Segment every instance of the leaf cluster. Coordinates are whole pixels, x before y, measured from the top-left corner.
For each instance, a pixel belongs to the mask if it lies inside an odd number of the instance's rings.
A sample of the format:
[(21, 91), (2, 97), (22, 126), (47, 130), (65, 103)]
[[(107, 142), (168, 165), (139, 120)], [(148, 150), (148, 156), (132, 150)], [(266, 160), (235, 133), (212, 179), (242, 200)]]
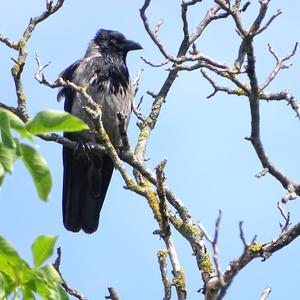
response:
[(53, 266), (52, 264), (42, 265), (46, 260), (52, 256), (57, 237), (53, 236), (40, 236), (36, 238), (31, 247), (31, 250), (33, 258), (34, 266), (30, 267), (29, 263), (22, 259), (15, 249), (4, 237), (0, 236), (0, 300), (12, 299), (17, 300), (21, 298), (29, 300), (36, 299), (36, 295), (40, 295), (43, 299), (56, 300), (64, 300), (69, 299), (67, 294), (61, 286), (62, 280), (60, 275)]
[[(46, 201), (49, 197), (52, 185), (52, 180), (50, 171), (46, 161), (35, 148), (35, 144), (34, 136), (52, 132), (57, 132), (62, 131), (66, 132), (73, 131), (78, 131), (88, 129), (88, 127), (84, 122), (77, 118), (66, 112), (50, 110), (39, 112), (31, 121), (24, 123), (17, 115), (6, 109), (0, 107), (0, 187), (3, 182), (4, 178), (7, 173), (12, 174), (15, 161), (19, 159), (24, 163), (32, 178), (38, 193), (40, 199)], [(34, 145), (31, 145), (22, 141), (25, 139)], [(17, 137), (14, 133), (17, 133)]]

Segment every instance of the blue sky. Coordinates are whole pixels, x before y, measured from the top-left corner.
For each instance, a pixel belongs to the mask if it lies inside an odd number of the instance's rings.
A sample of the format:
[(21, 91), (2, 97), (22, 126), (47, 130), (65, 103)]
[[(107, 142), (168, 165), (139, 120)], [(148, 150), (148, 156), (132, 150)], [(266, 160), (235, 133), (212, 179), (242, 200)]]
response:
[[(212, 99), (205, 99), (212, 91), (210, 86), (197, 71), (192, 73), (181, 72), (169, 94), (156, 127), (151, 137), (147, 155), (150, 159), (147, 163), (152, 170), (163, 157), (169, 158), (166, 170), (167, 184), (182, 200), (192, 213), (194, 220), (201, 222), (212, 235), (215, 219), (220, 208), (223, 213), (219, 245), (221, 265), (224, 271), (230, 261), (241, 254), (243, 246), (239, 238), (238, 221), (243, 220), (246, 237), (250, 241), (256, 233), (258, 242), (269, 241), (278, 235), (281, 217), (275, 205), (286, 192), (279, 183), (269, 175), (259, 180), (254, 176), (262, 168), (249, 142), (244, 139), (250, 132), (249, 106), (246, 98), (218, 94)], [(123, 189), (124, 184), (119, 174), (115, 172), (101, 213), (99, 230), (92, 235), (70, 233), (63, 228), (61, 212), (62, 164), (60, 146), (54, 143), (47, 143), (37, 139), (38, 149), (47, 160), (53, 176), (53, 188), (50, 201), (46, 203), (39, 201), (31, 179), (23, 165), (17, 162), (12, 176), (7, 176), (0, 192), (0, 234), (10, 240), (24, 258), (31, 261), (30, 246), (35, 237), (42, 234), (59, 235), (57, 245), (62, 247), (62, 256), (61, 270), (67, 282), (91, 299), (103, 299), (109, 286), (114, 286), (122, 299), (162, 299), (163, 293), (156, 253), (165, 246), (152, 232), (158, 228), (145, 199)], [(128, 64), (132, 78), (140, 68), (144, 68), (138, 99), (144, 94), (143, 111), (147, 115), (152, 98), (145, 94), (147, 90), (158, 91), (167, 75), (164, 68), (154, 69), (142, 63), (141, 55), (154, 62), (158, 63), (164, 60), (145, 32), (139, 14), (142, 1), (74, 1), (67, 1), (60, 11), (38, 26), (28, 44), (28, 59), (24, 72), (24, 86), (31, 115), (46, 109), (63, 109), (63, 104), (56, 102), (56, 91), (40, 86), (33, 78), (36, 67), (34, 56), (37, 51), (43, 63), (52, 61), (45, 74), (49, 80), (54, 80), (61, 71), (83, 55), (89, 41), (99, 28), (116, 29), (143, 45), (143, 51), (129, 53)], [(300, 241), (296, 240), (292, 245), (275, 254), (267, 262), (254, 261), (238, 275), (228, 292), (228, 299), (257, 299), (265, 286), (270, 285), (273, 289), (270, 300), (299, 298), (298, 281), (300, 262), (298, 258)], [(298, 158), (300, 149), (299, 123), (290, 107), (283, 102), (261, 104), (262, 138), (271, 160), (293, 179), (300, 181)], [(281, 7), (283, 14), (255, 41), (258, 77), (261, 83), (274, 66), (274, 60), (266, 49), (269, 42), (281, 57), (290, 52), (299, 37), (298, 14), (300, 7), (298, 2), (273, 0), (270, 5), (269, 16)], [(239, 43), (231, 19), (212, 24), (197, 43), (198, 49), (211, 57), (232, 65), (237, 54)], [(30, 17), (37, 15), (44, 9), (45, 0), (16, 1), (12, 0), (0, 3), (0, 32), (14, 40), (18, 39), (27, 25)], [(181, 38), (180, 1), (154, 1), (147, 14), (153, 26), (160, 18), (165, 19), (159, 35), (171, 54), (175, 54)], [(188, 292), (188, 299), (200, 299), (196, 291), (203, 286), (190, 246), (173, 229), (175, 242), (180, 261), (186, 273)], [(15, 105), (15, 97), (10, 70), (15, 52), (0, 44), (0, 79), (1, 85), (0, 100), (10, 105)], [(293, 59), (293, 68), (282, 71), (270, 87), (269, 92), (290, 89), (299, 100), (299, 77), (300, 63), (298, 52)], [(197, 24), (207, 8), (213, 1), (204, 1), (191, 14), (191, 28)], [(300, 204), (298, 199), (286, 205), (285, 209), (291, 212), (294, 224), (299, 221)], [(135, 145), (138, 133), (135, 117), (132, 117), (129, 132), (131, 144)], [(244, 22), (249, 25), (258, 7), (257, 0), (252, 2)]]

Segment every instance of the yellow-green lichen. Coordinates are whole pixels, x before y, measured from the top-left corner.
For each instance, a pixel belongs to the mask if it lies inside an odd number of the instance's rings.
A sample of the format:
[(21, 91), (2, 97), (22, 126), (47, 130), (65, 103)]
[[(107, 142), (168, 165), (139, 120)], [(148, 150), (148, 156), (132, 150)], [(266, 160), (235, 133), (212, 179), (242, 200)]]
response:
[[(162, 270), (166, 267), (166, 258), (168, 254), (168, 250), (166, 249), (162, 250), (159, 250), (157, 253), (157, 255), (159, 262), (161, 270)], [(162, 276), (163, 283), (165, 288), (165, 293), (171, 294), (171, 282), (169, 280), (167, 276)], [(163, 272), (165, 271), (161, 271)], [(165, 275), (167, 275), (166, 273)]]
[(183, 222), (180, 218), (176, 217), (177, 218), (174, 218), (173, 222), (175, 227), (179, 230), (183, 223)]
[(149, 188), (147, 188), (146, 193), (147, 198), (150, 208), (151, 208), (155, 218), (158, 222), (160, 226), (160, 228), (164, 228), (162, 226), (162, 217), (160, 211), (159, 204), (157, 198), (156, 193)]
[(163, 101), (165, 100), (163, 99), (165, 98), (161, 97), (159, 98), (155, 101), (155, 102), (152, 107), (152, 111), (155, 110), (159, 110)]
[(127, 184), (128, 189), (130, 189), (131, 190), (135, 188), (133, 187), (137, 187), (136, 186), (134, 179), (130, 178), (129, 177)]
[(236, 62), (232, 70), (233, 73), (238, 73), (239, 72), (241, 67), (239, 62)]
[(256, 252), (260, 252), (262, 249), (262, 244), (258, 243), (254, 243), (249, 246), (249, 251)]
[(190, 223), (185, 223), (179, 218), (175, 218), (173, 221), (174, 225), (176, 228), (182, 235), (186, 236), (197, 235), (195, 236), (199, 235), (199, 231), (195, 225)]
[(162, 250), (159, 250), (157, 254), (158, 257), (162, 260), (163, 260), (164, 264), (166, 261), (166, 257), (168, 254), (168, 250), (166, 249)]
[(147, 139), (148, 139), (149, 135), (150, 132), (149, 132), (148, 128), (143, 128), (143, 129), (140, 133), (138, 139), (138, 143), (141, 141), (143, 141)]
[(237, 5), (232, 5), (231, 10), (234, 14), (235, 13), (239, 14), (240, 13), (239, 8)]
[(215, 273), (215, 270), (212, 264), (209, 253), (207, 251), (202, 258), (200, 266), (201, 270), (202, 273), (206, 273), (211, 274)]
[(163, 160), (158, 164), (156, 168), (160, 171), (161, 171), (165, 168), (166, 164), (167, 161), (165, 159)]
[(245, 95), (247, 95), (245, 91), (241, 88), (237, 88), (233, 91), (236, 93), (240, 96)]
[(109, 138), (108, 134), (103, 132), (102, 135), (102, 141), (105, 142), (110, 142), (110, 138)]
[(11, 71), (13, 76), (16, 77), (17, 77), (20, 71), (20, 66), (17, 62), (12, 68)]
[(19, 94), (19, 102), (23, 103), (26, 102), (26, 98), (24, 93), (22, 92), (20, 93)]
[(262, 97), (266, 97), (266, 95), (264, 91), (260, 91), (259, 96)]
[(18, 43), (17, 45), (17, 49), (19, 50), (23, 48), (26, 44), (26, 40), (23, 38), (21, 38)]
[(186, 294), (186, 292), (185, 277), (184, 270), (181, 268), (173, 278), (172, 280), (173, 284), (183, 292)]
[(223, 77), (230, 79), (230, 76), (228, 72), (225, 71), (222, 73)]

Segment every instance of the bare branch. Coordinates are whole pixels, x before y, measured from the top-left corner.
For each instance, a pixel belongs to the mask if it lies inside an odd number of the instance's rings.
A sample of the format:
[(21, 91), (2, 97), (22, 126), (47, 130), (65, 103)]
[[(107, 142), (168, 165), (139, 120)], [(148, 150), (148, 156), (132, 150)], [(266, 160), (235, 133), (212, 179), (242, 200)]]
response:
[(139, 89), (139, 85), (141, 78), (142, 73), (144, 70), (145, 69), (140, 69), (137, 74), (133, 81), (132, 82), (132, 87), (133, 93), (136, 97), (136, 95)]
[(215, 233), (213, 242), (212, 247), (213, 245), (213, 250), (214, 254), (213, 259), (216, 267), (217, 273), (217, 275), (220, 281), (222, 286), (225, 285), (222, 274), (221, 266), (219, 260), (219, 254), (218, 243), (218, 239), (220, 228), (220, 226), (221, 218), (222, 214), (220, 209), (219, 212), (217, 219), (215, 223)]
[(6, 37), (1, 34), (0, 35), (0, 41), (6, 45), (10, 48), (15, 49), (13, 50), (18, 50), (19, 46), (18, 43), (16, 43), (12, 41), (7, 37)]
[(157, 194), (160, 201), (159, 203), (159, 207), (162, 218), (161, 231), (162, 231), (161, 235), (164, 237), (169, 237), (171, 234), (169, 222), (169, 217), (167, 205), (166, 195), (164, 185), (165, 178), (164, 169), (167, 162), (167, 161), (168, 160), (164, 159), (157, 165), (156, 169), (157, 187)]
[[(263, 146), (260, 135), (260, 91), (256, 74), (255, 66), (256, 64), (255, 59), (254, 48), (253, 50), (252, 40), (248, 40), (247, 55), (248, 60), (247, 73), (250, 83), (251, 92), (249, 96), (249, 100), (251, 115), (251, 135), (248, 139), (252, 144), (255, 150), (257, 155), (261, 162), (263, 168), (268, 168), (270, 174), (276, 178), (283, 186), (285, 188), (292, 187), (293, 189), (292, 193), (293, 198), (295, 194), (299, 195), (300, 191), (299, 184), (295, 182), (289, 178), (270, 161)], [(283, 201), (287, 201), (291, 199), (291, 197), (283, 198)], [(288, 56), (289, 57), (292, 55), (294, 51)], [(255, 29), (257, 26), (252, 25)], [(267, 0), (262, 2), (268, 2)]]
[(134, 99), (133, 106), (133, 112), (136, 116), (139, 121), (141, 121), (141, 123), (137, 123), (137, 124), (140, 129), (140, 125), (144, 122), (145, 122), (146, 117), (142, 114), (140, 107), (142, 103), (143, 99), (143, 95), (140, 99), (139, 104), (138, 102), (137, 106)]
[(163, 171), (167, 161), (168, 160), (164, 159), (156, 166), (157, 188), (157, 194), (160, 200), (159, 207), (160, 212), (161, 216), (161, 223), (160, 225), (161, 235), (166, 245), (167, 250), (171, 263), (174, 276), (173, 281), (174, 285), (175, 285), (178, 298), (184, 300), (186, 297), (186, 292), (184, 272), (179, 262), (179, 261), (173, 240), (171, 236), (171, 232), (169, 222), (169, 215), (168, 211), (165, 191), (164, 186), (165, 176)]
[(225, 283), (231, 283), (233, 279), (237, 274), (241, 270), (251, 261), (256, 258), (259, 257), (263, 258), (263, 261), (270, 257), (272, 253), (274, 253), (285, 247), (289, 244), (296, 238), (300, 235), (300, 223), (298, 223), (292, 227), (292, 228), (281, 234), (275, 239), (267, 243), (262, 244), (258, 243), (253, 243), (247, 247), (244, 251), (242, 255), (236, 260), (232, 261), (229, 268), (223, 273)]
[(284, 226), (280, 221), (279, 225), (280, 224), (281, 231), (282, 233), (286, 232), (292, 223), (291, 224), (290, 217), (290, 212), (286, 213), (285, 212), (283, 208), (281, 207), (279, 202), (277, 202), (277, 207), (279, 210), (281, 214), (285, 221)]
[(163, 284), (164, 288), (164, 296), (163, 300), (170, 300), (171, 298), (171, 283), (169, 279), (168, 278), (166, 264), (166, 258), (168, 251), (166, 250), (159, 250), (157, 254), (160, 270)]
[(141, 58), (144, 62), (145, 63), (151, 66), (152, 67), (158, 68), (166, 65), (170, 62), (170, 58), (169, 60), (168, 58), (161, 62), (162, 63), (155, 64), (151, 62), (142, 56), (141, 57)]
[(202, 2), (202, 0), (191, 0), (189, 1), (182, 1), (181, 8), (181, 15), (183, 27), (184, 40), (188, 41), (189, 39), (189, 29), (187, 15), (188, 7), (196, 4), (200, 2)]
[(28, 25), (23, 34), (23, 38), (25, 43), (27, 42), (35, 28), (38, 24), (46, 19), (50, 16), (55, 13), (63, 6), (64, 2), (64, 0), (58, 0), (54, 6), (52, 5), (53, 3), (53, 1), (47, 1), (46, 4), (46, 10), (40, 15), (36, 17), (30, 19), (30, 21)]
[(295, 200), (299, 194), (300, 190), (299, 185), (295, 186), (295, 184), (290, 183), (287, 187), (288, 193), (282, 197), (282, 203), (286, 203), (290, 200)]
[(201, 73), (205, 79), (207, 79), (214, 89), (214, 92), (207, 96), (207, 98), (211, 98), (212, 97), (218, 92), (224, 92), (228, 94), (228, 95), (245, 96), (249, 94), (249, 92), (246, 86), (245, 87), (242, 82), (239, 83), (240, 87), (242, 84), (243, 86), (243, 88), (237, 87), (239, 88), (233, 89), (229, 88), (225, 86), (221, 86), (216, 83), (205, 71), (201, 70)]
[(4, 43), (9, 47), (17, 51), (18, 51), (18, 58), (14, 61), (15, 63), (11, 70), (14, 81), (18, 105), (17, 109), (18, 111), (18, 115), (23, 121), (27, 121), (29, 118), (29, 114), (27, 108), (26, 102), (26, 98), (21, 77), (25, 63), (27, 58), (27, 54), (26, 45), (34, 30), (38, 23), (43, 21), (62, 7), (64, 0), (58, 0), (56, 4), (53, 7), (52, 2), (46, 1), (46, 10), (38, 16), (30, 19), (29, 23), (24, 32), (22, 36), (17, 43), (12, 41), (8, 38), (0, 35), (0, 41)]
[(259, 299), (260, 300), (266, 300), (270, 294), (272, 290), (271, 287), (269, 287), (269, 286), (265, 288)]
[(17, 115), (18, 115), (18, 111), (17, 108), (10, 106), (9, 106), (4, 103), (0, 102), (0, 108), (3, 108), (8, 110)]
[(297, 51), (298, 43), (296, 43), (291, 53), (280, 59), (270, 44), (268, 44), (268, 48), (271, 54), (272, 54), (276, 61), (276, 65), (275, 67), (268, 77), (264, 83), (260, 88), (260, 92), (262, 92), (274, 79), (279, 72), (280, 70), (289, 68), (292, 65), (285, 65), (284, 62), (285, 62), (295, 55), (296, 51)]
[(197, 224), (200, 230), (203, 235), (209, 242), (209, 243), (213, 244), (213, 240), (210, 235), (209, 235), (207, 231), (203, 225), (204, 224), (199, 223)]
[(268, 168), (264, 168), (254, 176), (257, 178), (260, 178), (268, 174), (269, 171)]
[(248, 247), (249, 246), (247, 242), (246, 241), (243, 229), (242, 225), (243, 227), (243, 221), (240, 221), (239, 224), (240, 238), (243, 244), (245, 252)]
[(157, 23), (153, 29), (154, 33), (157, 34), (161, 26), (163, 25), (164, 21), (163, 19), (160, 19)]
[(276, 93), (262, 93), (260, 94), (260, 98), (261, 100), (272, 101), (283, 101), (281, 100), (287, 101), (288, 105), (290, 105), (295, 112), (298, 119), (300, 120), (300, 105), (296, 98), (292, 95), (290, 91), (287, 90)]
[(64, 279), (60, 271), (61, 255), (61, 247), (58, 247), (57, 250), (57, 257), (54, 263), (52, 264), (53, 266), (59, 274), (62, 280), (61, 286), (63, 287), (68, 294), (80, 300), (87, 300), (87, 298), (80, 292), (70, 286), (69, 285)]
[[(251, 112), (251, 136), (249, 139), (251, 142), (263, 167), (268, 169), (269, 173), (275, 177), (287, 190), (289, 186), (293, 188), (293, 193), (296, 193), (298, 196), (299, 188), (299, 184), (295, 182), (289, 178), (270, 161), (266, 153), (260, 138), (260, 120), (259, 101), (252, 95), (249, 100), (250, 104)], [(256, 92), (256, 88), (254, 87), (251, 95)], [(285, 198), (286, 202), (292, 198)]]
[(165, 48), (161, 42), (160, 41), (156, 33), (157, 33), (157, 30), (155, 29), (151, 29), (147, 18), (145, 13), (151, 2), (151, 0), (145, 0), (145, 1), (141, 9), (140, 10), (140, 15), (143, 22), (145, 28), (148, 34), (153, 41), (165, 57), (166, 59), (169, 56)]
[(202, 224), (198, 224), (198, 226), (206, 238), (211, 244), (213, 248), (213, 254), (214, 252), (213, 259), (216, 269), (217, 273), (217, 277), (221, 285), (221, 286), (225, 286), (225, 283), (223, 278), (219, 257), (218, 238), (220, 230), (220, 225), (222, 213), (221, 210), (219, 210), (217, 219), (216, 220), (215, 225), (215, 229), (214, 238), (212, 239), (207, 232)]
[(113, 287), (108, 287), (109, 296), (105, 296), (105, 299), (118, 300), (120, 299), (116, 291)]
[(282, 14), (282, 11), (281, 10), (277, 10), (277, 12), (273, 15), (272, 16), (266, 23), (264, 26), (260, 27), (260, 28), (257, 32), (257, 34), (259, 34), (263, 32), (264, 30), (268, 28), (271, 23), (281, 14)]

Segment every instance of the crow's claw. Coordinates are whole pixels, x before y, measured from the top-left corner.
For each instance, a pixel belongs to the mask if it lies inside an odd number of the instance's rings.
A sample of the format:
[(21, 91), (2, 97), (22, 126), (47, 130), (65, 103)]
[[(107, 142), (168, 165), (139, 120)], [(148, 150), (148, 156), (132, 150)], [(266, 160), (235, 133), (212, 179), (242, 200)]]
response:
[(78, 142), (76, 147), (74, 149), (74, 157), (77, 159), (84, 159), (84, 158), (89, 160), (89, 153), (91, 152), (91, 148), (89, 144), (90, 143)]

